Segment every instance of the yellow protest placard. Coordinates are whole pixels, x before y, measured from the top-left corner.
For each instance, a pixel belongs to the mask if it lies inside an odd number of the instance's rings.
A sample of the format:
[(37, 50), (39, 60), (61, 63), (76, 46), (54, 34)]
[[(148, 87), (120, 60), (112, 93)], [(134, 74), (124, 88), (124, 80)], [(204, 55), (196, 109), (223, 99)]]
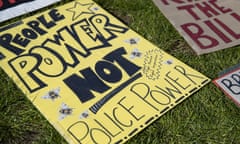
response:
[(102, 144), (117, 143), (123, 143), (146, 127), (169, 110), (178, 104), (205, 85), (211, 80), (163, 51), (130, 29), (104, 10), (94, 2), (89, 0), (80, 0), (71, 2), (60, 7), (49, 10), (45, 12), (4, 27), (0, 28), (0, 65), (45, 117), (62, 135), (69, 143), (77, 144), (84, 143), (98, 143)]

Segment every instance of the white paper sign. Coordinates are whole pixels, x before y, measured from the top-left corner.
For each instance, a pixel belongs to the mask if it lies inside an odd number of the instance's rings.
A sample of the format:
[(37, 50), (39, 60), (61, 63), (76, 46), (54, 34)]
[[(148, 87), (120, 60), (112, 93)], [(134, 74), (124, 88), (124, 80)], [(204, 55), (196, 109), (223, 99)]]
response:
[(26, 13), (36, 10), (54, 3), (61, 0), (0, 0), (0, 22), (13, 18), (17, 16), (19, 16)]
[(223, 90), (224, 93), (228, 96), (238, 105), (240, 105), (240, 68), (236, 69), (235, 70), (225, 74), (225, 75), (222, 76), (218, 78), (213, 81), (215, 84), (216, 85)]

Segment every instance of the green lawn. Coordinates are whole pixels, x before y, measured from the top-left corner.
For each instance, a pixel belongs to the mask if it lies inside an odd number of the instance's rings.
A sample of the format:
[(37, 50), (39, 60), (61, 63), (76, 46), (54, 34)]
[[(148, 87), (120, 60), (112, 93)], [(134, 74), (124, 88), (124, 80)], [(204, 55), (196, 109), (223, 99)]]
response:
[[(187, 144), (185, 143), (203, 144), (207, 143), (212, 144), (240, 144), (240, 138), (240, 109), (217, 88), (211, 83), (168, 112), (144, 130), (135, 136), (126, 143), (131, 144), (164, 144), (168, 143)], [(240, 46), (235, 47), (208, 54), (197, 56), (193, 51), (153, 3), (151, 0), (94, 0), (105, 9), (117, 17), (131, 28), (150, 41), (159, 47), (207, 76), (212, 79), (216, 78), (219, 72), (229, 67), (239, 63), (240, 55)], [(61, 144), (67, 143), (50, 124), (49, 124), (24, 95), (14, 84), (4, 71), (0, 68), (0, 144)], [(32, 14), (27, 14), (10, 21), (12, 22)], [(1, 26), (10, 22), (6, 22), (1, 24)], [(60, 3), (62, 4), (68, 1), (66, 0)]]

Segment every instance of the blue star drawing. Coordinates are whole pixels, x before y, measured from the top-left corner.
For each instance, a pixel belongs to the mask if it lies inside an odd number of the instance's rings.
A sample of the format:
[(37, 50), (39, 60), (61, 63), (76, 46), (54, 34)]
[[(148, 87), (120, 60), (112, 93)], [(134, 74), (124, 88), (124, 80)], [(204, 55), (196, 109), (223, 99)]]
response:
[(97, 7), (93, 7), (92, 10), (97, 11), (100, 9)]
[(78, 2), (75, 2), (74, 6), (70, 8), (66, 9), (68, 11), (73, 13), (72, 20), (73, 21), (80, 17), (81, 15), (86, 14), (94, 14), (93, 10), (91, 8), (94, 4), (95, 3), (82, 4)]
[(81, 112), (80, 119), (84, 119), (89, 117), (89, 112), (87, 110), (85, 111), (82, 113)]
[(136, 48), (134, 48), (130, 55), (130, 58), (133, 59), (137, 57), (139, 57), (137, 58), (141, 57), (142, 53)]
[(49, 99), (54, 100), (60, 97), (60, 87), (57, 88), (52, 90), (47, 93), (47, 94), (41, 97), (44, 99)]
[(63, 102), (59, 111), (60, 114), (59, 119), (60, 120), (62, 120), (66, 117), (70, 115), (72, 115), (73, 111), (73, 108), (71, 108), (66, 104), (64, 103)]
[(170, 59), (170, 60), (165, 61), (164, 63), (168, 65), (169, 65), (173, 64), (173, 60)]
[(138, 38), (131, 38), (126, 40), (125, 41), (125, 42), (131, 44), (131, 45), (138, 44), (138, 42), (141, 40)]

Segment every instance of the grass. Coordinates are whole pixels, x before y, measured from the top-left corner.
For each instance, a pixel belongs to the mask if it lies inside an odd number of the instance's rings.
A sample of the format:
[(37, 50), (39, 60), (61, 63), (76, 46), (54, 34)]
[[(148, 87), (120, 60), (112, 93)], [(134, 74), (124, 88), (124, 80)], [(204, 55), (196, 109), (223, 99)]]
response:
[[(171, 110), (144, 130), (128, 141), (127, 144), (150, 144), (171, 143), (184, 144), (188, 143), (193, 144), (236, 144), (240, 143), (240, 116), (239, 118), (240, 109), (217, 88), (211, 83), (210, 83), (185, 101), (172, 110)], [(200, 56), (197, 56), (158, 9), (156, 8), (151, 0), (113, 0), (109, 1), (103, 0), (94, 0), (101, 6), (117, 17), (131, 28), (159, 47), (212, 79), (216, 78), (219, 72), (231, 66), (239, 63), (240, 55), (240, 46), (239, 46)], [(50, 124), (44, 118), (24, 95), (15, 85), (9, 77), (0, 68), (0, 143), (5, 144), (65, 144), (66, 142)], [(2, 25), (24, 18), (37, 12), (34, 12), (7, 22), (0, 24)], [(70, 0), (65, 0), (58, 4), (59, 5)]]

